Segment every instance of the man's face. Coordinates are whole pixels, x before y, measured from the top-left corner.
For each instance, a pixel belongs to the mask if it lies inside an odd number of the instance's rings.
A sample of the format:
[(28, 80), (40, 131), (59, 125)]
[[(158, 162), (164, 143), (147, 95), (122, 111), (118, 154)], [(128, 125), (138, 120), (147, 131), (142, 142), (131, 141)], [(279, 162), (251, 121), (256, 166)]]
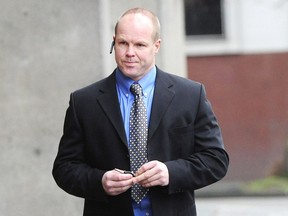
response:
[(128, 14), (122, 18), (118, 24), (116, 35), (114, 36), (115, 44), (115, 59), (117, 64), (119, 68), (124, 74), (126, 76), (136, 81), (140, 79), (147, 74), (151, 68), (155, 65), (155, 56), (158, 51), (160, 47), (160, 38), (156, 42), (154, 39), (154, 28), (151, 20), (146, 16), (139, 14)]

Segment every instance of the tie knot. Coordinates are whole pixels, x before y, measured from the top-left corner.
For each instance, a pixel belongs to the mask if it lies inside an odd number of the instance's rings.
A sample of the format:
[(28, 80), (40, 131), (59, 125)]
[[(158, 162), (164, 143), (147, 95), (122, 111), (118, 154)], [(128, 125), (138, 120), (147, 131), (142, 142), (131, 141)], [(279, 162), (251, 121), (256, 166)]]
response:
[(141, 88), (140, 84), (136, 83), (133, 83), (130, 88), (130, 90), (133, 95), (140, 96), (142, 95), (142, 86)]

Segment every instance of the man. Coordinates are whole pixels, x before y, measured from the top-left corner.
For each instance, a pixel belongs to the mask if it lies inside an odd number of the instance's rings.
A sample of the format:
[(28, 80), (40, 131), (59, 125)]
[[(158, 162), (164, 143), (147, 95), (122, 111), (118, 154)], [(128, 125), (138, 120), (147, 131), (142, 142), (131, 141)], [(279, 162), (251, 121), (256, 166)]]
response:
[[(54, 163), (53, 175), (57, 183), (62, 189), (71, 194), (85, 199), (84, 216), (101, 215), (139, 215), (170, 216), (180, 215), (191, 216), (196, 215), (196, 210), (194, 198), (194, 190), (204, 187), (217, 181), (224, 177), (227, 171), (229, 158), (224, 149), (221, 132), (205, 93), (203, 85), (162, 71), (155, 66), (155, 57), (160, 47), (160, 25), (156, 15), (145, 9), (135, 8), (127, 11), (120, 17), (115, 27), (114, 43), (115, 57), (117, 68), (109, 77), (77, 91), (71, 94), (69, 106), (65, 117), (64, 132), (59, 145), (59, 151)], [(142, 102), (142, 113), (147, 122), (142, 124), (139, 132), (135, 132), (132, 126), (135, 118), (129, 115), (135, 111), (134, 99)], [(145, 162), (135, 167), (134, 159), (142, 158), (134, 155), (136, 147), (132, 137), (144, 134), (141, 138), (136, 139), (136, 143), (144, 141), (143, 149)], [(132, 83), (144, 90), (135, 97), (129, 90)], [(134, 198), (136, 187), (143, 191), (144, 198)], [(142, 129), (148, 125), (149, 129)]]

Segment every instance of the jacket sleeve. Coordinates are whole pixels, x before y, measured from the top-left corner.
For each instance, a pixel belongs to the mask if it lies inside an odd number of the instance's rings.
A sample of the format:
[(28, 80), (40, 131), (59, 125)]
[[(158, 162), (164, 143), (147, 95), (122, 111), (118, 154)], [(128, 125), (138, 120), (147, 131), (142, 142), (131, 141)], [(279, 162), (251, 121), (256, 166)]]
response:
[(59, 145), (58, 153), (54, 162), (52, 174), (58, 186), (67, 192), (73, 195), (84, 198), (106, 200), (106, 195), (103, 189), (101, 180), (104, 173), (104, 171), (93, 168), (89, 166), (85, 160), (84, 149), (84, 140), (82, 128), (78, 120), (73, 94), (71, 94), (70, 99), (69, 106), (66, 112), (63, 134), (61, 139)]
[(199, 93), (200, 94), (196, 114), (195, 120), (193, 124), (194, 133), (194, 148), (193, 153), (186, 157), (166, 162), (169, 172), (170, 183), (168, 187), (168, 193), (173, 193), (202, 188), (219, 180), (224, 177), (227, 171), (229, 162), (229, 158), (224, 148), (224, 146), (221, 131), (209, 101), (207, 100), (205, 90), (203, 85), (201, 85)]

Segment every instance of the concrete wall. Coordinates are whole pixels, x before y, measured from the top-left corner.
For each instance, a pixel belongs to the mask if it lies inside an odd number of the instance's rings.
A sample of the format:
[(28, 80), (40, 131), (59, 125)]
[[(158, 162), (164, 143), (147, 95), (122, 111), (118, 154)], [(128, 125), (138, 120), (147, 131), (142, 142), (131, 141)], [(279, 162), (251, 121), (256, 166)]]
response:
[(242, 52), (249, 53), (261, 53), (282, 52), (286, 52), (288, 49), (288, 0), (260, 0), (262, 1), (254, 0), (242, 0), (241, 10), (239, 14), (241, 18), (239, 21), (239, 32), (241, 40), (240, 44)]
[[(59, 141), (62, 134), (62, 129), (65, 112), (68, 105), (69, 93), (109, 74), (114, 67), (114, 56), (109, 54), (109, 49), (113, 34), (114, 23), (123, 11), (130, 7), (141, 6), (153, 9), (160, 14), (164, 33), (170, 34), (163, 41), (163, 50), (169, 52), (164, 55), (159, 54), (159, 67), (186, 77), (186, 64), (183, 50), (182, 5), (178, 0), (165, 0), (162, 7), (163, 1), (134, 1), (84, 0), (80, 1), (72, 0), (51, 0), (47, 1), (31, 0), (0, 0), (0, 110), (0, 142), (1, 146), (0, 157), (0, 216), (56, 215), (67, 216), (78, 216), (82, 214), (83, 200), (69, 195), (57, 187), (51, 175), (52, 164), (56, 154)], [(172, 37), (175, 27), (180, 30), (173, 35), (178, 39)], [(174, 14), (166, 11), (176, 9)], [(171, 23), (173, 18), (174, 29)]]
[(51, 171), (58, 144), (62, 131), (63, 120), (68, 101), (70, 92), (87, 84), (101, 77), (101, 52), (95, 39), (99, 35), (98, 22), (98, 1), (51, 0), (47, 1), (29, 0), (22, 1), (12, 0), (1, 0), (0, 5), (1, 10), (0, 17), (0, 111), (0, 141), (1, 145), (0, 158), (0, 216), (53, 215), (71, 216), (81, 215), (83, 201), (68, 195), (59, 189), (52, 178)]

